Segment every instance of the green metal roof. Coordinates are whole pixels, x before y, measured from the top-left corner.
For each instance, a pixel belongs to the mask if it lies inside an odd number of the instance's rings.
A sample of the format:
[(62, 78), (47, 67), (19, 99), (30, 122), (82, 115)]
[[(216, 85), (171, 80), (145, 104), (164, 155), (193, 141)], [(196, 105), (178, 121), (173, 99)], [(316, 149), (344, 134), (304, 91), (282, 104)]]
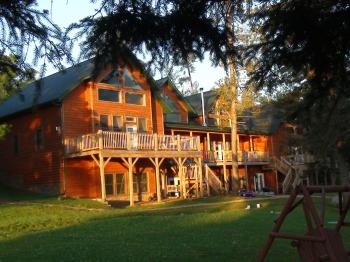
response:
[(35, 81), (29, 84), (18, 93), (10, 97), (2, 103), (0, 105), (0, 119), (25, 110), (32, 108), (34, 105), (37, 106), (56, 101), (59, 102), (78, 85), (83, 81), (87, 79), (92, 75), (93, 65), (91, 59), (51, 75), (43, 78), (39, 81)]
[[(62, 102), (63, 98), (67, 95), (82, 82), (93, 77), (94, 63), (93, 59), (88, 60), (83, 62), (33, 82), (24, 87), (19, 93), (12, 96), (0, 104), (0, 120), (2, 120), (13, 115), (30, 109), (36, 107), (51, 103)], [(135, 55), (128, 51), (127, 54), (122, 58), (127, 62), (132, 63), (139, 67), (141, 71), (151, 86), (151, 89), (156, 91), (157, 87), (156, 83), (150, 74), (145, 69), (143, 64), (137, 59)], [(129, 75), (124, 75), (128, 81), (131, 81)], [(162, 99), (155, 94), (156, 99)]]
[[(242, 133), (259, 134), (271, 134), (275, 133), (281, 122), (276, 116), (276, 107), (269, 105), (264, 105), (254, 111), (247, 110), (242, 114), (245, 116), (238, 116), (238, 132)], [(204, 97), (205, 113), (207, 114), (214, 108), (218, 95), (215, 90), (211, 90), (203, 93)], [(200, 93), (188, 96), (187, 95), (186, 99), (192, 106), (196, 110), (198, 115), (202, 114), (201, 94)], [(226, 131), (221, 127), (213, 126), (209, 126), (210, 129), (220, 132)], [(198, 127), (203, 128), (202, 125)]]
[[(168, 84), (171, 89), (172, 90), (179, 100), (183, 102), (190, 115), (197, 115), (196, 111), (192, 106), (185, 98), (175, 85), (172, 82), (168, 77), (164, 77), (166, 78), (162, 78), (155, 81), (156, 85), (158, 91), (157, 92), (159, 96), (160, 96), (162, 89)], [(166, 101), (166, 100), (162, 98), (164, 105), (163, 109), (164, 113), (171, 113), (176, 112), (176, 108), (172, 105), (171, 101)]]

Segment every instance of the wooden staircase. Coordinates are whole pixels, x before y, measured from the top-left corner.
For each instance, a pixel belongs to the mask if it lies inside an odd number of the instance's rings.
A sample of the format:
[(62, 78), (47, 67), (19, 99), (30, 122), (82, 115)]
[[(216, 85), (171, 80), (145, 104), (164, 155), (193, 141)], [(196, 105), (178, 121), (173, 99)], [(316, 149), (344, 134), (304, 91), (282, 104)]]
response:
[(285, 175), (284, 182), (283, 180), (282, 187), (282, 192), (285, 194), (291, 190), (292, 189), (294, 189), (303, 182), (304, 178), (303, 177), (303, 171), (306, 169), (305, 164), (301, 163), (293, 163), (289, 161), (286, 158), (282, 157), (280, 159), (276, 158), (273, 158), (273, 160), (274, 168), (281, 173)]
[(205, 172), (207, 180), (206, 182), (209, 186), (212, 191), (218, 194), (219, 194), (222, 192), (223, 186), (221, 181), (216, 175), (210, 167), (206, 164), (204, 165), (205, 169)]

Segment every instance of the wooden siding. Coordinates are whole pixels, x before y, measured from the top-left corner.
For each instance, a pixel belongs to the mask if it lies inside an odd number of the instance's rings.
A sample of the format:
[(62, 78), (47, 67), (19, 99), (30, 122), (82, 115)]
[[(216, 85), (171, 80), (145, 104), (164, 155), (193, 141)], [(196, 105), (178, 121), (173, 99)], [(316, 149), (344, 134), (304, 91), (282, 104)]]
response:
[(164, 134), (164, 126), (163, 111), (162, 107), (160, 103), (156, 98), (152, 96), (152, 111), (153, 129), (154, 133), (160, 134)]
[[(0, 139), (0, 176), (4, 183), (18, 188), (50, 194), (57, 194), (63, 191), (60, 174), (62, 161), (61, 160), (61, 139), (60, 128), (61, 122), (59, 106), (49, 106), (51, 107), (41, 108), (36, 112), (23, 114), (7, 122), (11, 125), (11, 130), (2, 141)], [(38, 128), (42, 128), (43, 132), (43, 145), (42, 149), (37, 149), (35, 145), (35, 133)], [(19, 139), (19, 152), (15, 155), (14, 148), (14, 135), (17, 135)]]
[[(70, 159), (66, 160), (65, 172), (66, 178), (66, 186), (67, 190), (66, 193), (68, 196), (88, 198), (101, 198), (101, 187), (99, 169), (98, 167), (90, 157), (82, 159)], [(153, 164), (149, 161), (145, 159), (140, 159), (136, 164), (134, 168), (135, 173), (148, 173), (148, 192), (142, 195), (147, 198), (142, 200), (148, 200), (148, 197), (153, 196), (156, 191), (155, 173), (154, 171)], [(128, 169), (120, 159), (113, 159), (105, 166), (105, 174), (112, 174), (121, 173), (125, 174), (125, 194), (117, 196), (120, 199), (129, 199)]]

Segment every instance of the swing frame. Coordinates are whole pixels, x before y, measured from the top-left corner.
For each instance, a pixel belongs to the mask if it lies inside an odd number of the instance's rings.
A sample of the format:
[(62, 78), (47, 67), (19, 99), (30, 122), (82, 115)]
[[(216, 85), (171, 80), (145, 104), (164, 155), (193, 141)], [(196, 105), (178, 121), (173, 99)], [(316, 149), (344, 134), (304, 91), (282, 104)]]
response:
[[(321, 244), (324, 252), (320, 254), (319, 250), (311, 250), (312, 254), (317, 255), (319, 260), (342, 261), (338, 259), (340, 253), (349, 258), (350, 253), (343, 250), (343, 246), (331, 245), (335, 234), (338, 240), (338, 237), (340, 230), (343, 226), (350, 226), (350, 222), (345, 222), (346, 215), (350, 207), (350, 197), (343, 207), (343, 193), (350, 192), (350, 186), (312, 186), (298, 185), (291, 193), (279, 216), (274, 222), (273, 228), (260, 253), (257, 261), (264, 261), (273, 243), (276, 238), (287, 239), (292, 240), (292, 245), (298, 248), (299, 253), (300, 256), (305, 255), (299, 248), (303, 245), (307, 245), (311, 246), (316, 243)], [(307, 226), (308, 232), (304, 235), (300, 235), (280, 232), (280, 229), (287, 216), (299, 205), (302, 205)], [(325, 217), (326, 193), (338, 193), (338, 201), (339, 217), (335, 229), (328, 230), (324, 227)], [(311, 195), (315, 193), (321, 193), (321, 202), (320, 213), (318, 213), (314, 203), (313, 203)], [(299, 194), (301, 194), (301, 198), (297, 199)]]

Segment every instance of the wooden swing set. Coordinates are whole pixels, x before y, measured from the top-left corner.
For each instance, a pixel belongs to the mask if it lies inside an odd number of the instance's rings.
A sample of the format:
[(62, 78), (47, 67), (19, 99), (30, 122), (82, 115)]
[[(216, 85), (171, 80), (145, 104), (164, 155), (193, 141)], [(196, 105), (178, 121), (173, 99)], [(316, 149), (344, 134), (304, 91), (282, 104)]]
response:
[[(273, 241), (277, 238), (292, 240), (292, 246), (297, 248), (301, 261), (349, 261), (350, 252), (346, 252), (340, 233), (341, 226), (350, 226), (350, 222), (345, 222), (345, 218), (350, 206), (350, 197), (343, 207), (343, 192), (350, 192), (350, 186), (306, 186), (301, 184), (293, 189), (287, 202), (281, 212), (279, 216), (274, 222), (273, 228), (258, 258), (258, 261), (264, 261), (272, 245)], [(302, 205), (307, 227), (307, 231), (305, 235), (300, 235), (280, 232), (280, 229), (287, 216), (299, 205)], [(325, 228), (325, 217), (326, 193), (338, 193), (339, 209), (339, 218), (334, 229)], [(317, 210), (311, 196), (313, 193), (321, 193), (321, 204), (319, 212)], [(302, 197), (299, 200), (298, 196), (300, 193)]]

